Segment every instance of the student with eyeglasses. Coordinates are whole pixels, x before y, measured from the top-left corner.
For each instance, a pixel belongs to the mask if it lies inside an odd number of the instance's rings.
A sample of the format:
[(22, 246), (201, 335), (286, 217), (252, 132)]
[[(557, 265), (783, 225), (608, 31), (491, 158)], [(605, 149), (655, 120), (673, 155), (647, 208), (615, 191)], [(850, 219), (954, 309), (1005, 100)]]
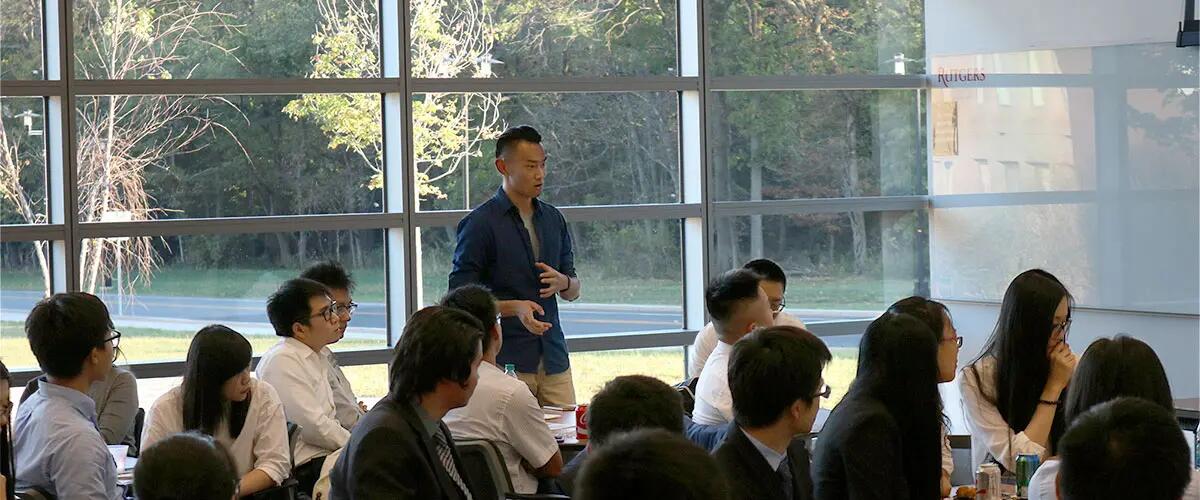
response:
[(815, 498), (819, 500), (864, 499), (923, 500), (940, 498), (941, 458), (940, 436), (946, 421), (938, 386), (939, 374), (946, 370), (938, 356), (941, 334), (911, 315), (886, 312), (869, 325), (860, 343), (857, 374), (846, 395), (830, 414), (816, 443), (812, 471)]
[(168, 391), (156, 400), (147, 415), (142, 444), (149, 447), (175, 434), (187, 431), (196, 432), (212, 437), (229, 450), (233, 458), (241, 494), (250, 495), (277, 486), (290, 476), (290, 463), (286, 421), (279, 396), (270, 384), (250, 377), (252, 347), (248, 340), (237, 332), (223, 325), (209, 325), (195, 334), (188, 350), (182, 383)]
[[(741, 268), (758, 274), (761, 278), (759, 285), (766, 294), (773, 319), (773, 324), (779, 326), (789, 326), (805, 328), (803, 321), (785, 311), (786, 307), (785, 295), (787, 288), (787, 276), (779, 265), (770, 259), (760, 258), (745, 263)], [(689, 353), (687, 376), (690, 378), (699, 376), (712, 353), (717, 347), (718, 337), (714, 322), (709, 322), (698, 333)]]
[[(963, 337), (959, 336), (947, 307), (940, 302), (917, 296), (912, 296), (898, 301), (889, 307), (888, 312), (899, 314), (908, 314), (919, 319), (940, 335), (938, 351), (939, 383), (948, 383), (954, 380), (957, 369), (958, 354), (963, 344)], [(952, 490), (951, 479), (954, 468), (952, 452), (948, 437), (947, 427), (943, 426), (941, 435), (942, 453), (941, 496), (948, 497)]]
[(282, 339), (264, 353), (256, 369), (258, 377), (276, 389), (282, 403), (287, 420), (298, 425), (300, 430), (294, 448), (295, 469), (294, 474), (302, 492), (310, 494), (319, 476), (326, 457), (346, 444), (351, 434), (338, 420), (334, 397), (329, 381), (329, 364), (321, 354), (324, 348), (340, 339), (348, 313), (332, 297), (328, 287), (312, 279), (298, 278), (283, 283), (267, 301), (267, 313), (276, 334)]
[(33, 353), (47, 378), (36, 393), (21, 404), (14, 420), (15, 481), (17, 490), (37, 489), (58, 498), (90, 500), (122, 498), (123, 490), (117, 483), (116, 465), (96, 425), (96, 403), (86, 394), (92, 383), (103, 380), (112, 368), (120, 333), (115, 331), (106, 307), (97, 296), (81, 292), (56, 294), (41, 301), (33, 308), (25, 322), (26, 335)]
[[(338, 340), (344, 338), (346, 330), (358, 305), (352, 301), (352, 292), (356, 284), (351, 275), (339, 262), (330, 260), (312, 265), (303, 271), (300, 277), (317, 281), (329, 288), (331, 298), (335, 301), (340, 315), (345, 319), (340, 330)], [(336, 357), (327, 345), (322, 350), (321, 355), (329, 365), (329, 382), (334, 398), (338, 422), (349, 431), (368, 410), (365, 404), (356, 397), (350, 382), (338, 364)]]
[(728, 376), (735, 417), (725, 440), (714, 455), (731, 486), (731, 498), (737, 500), (808, 500), (812, 498), (809, 455), (803, 438), (811, 432), (822, 398), (828, 398), (831, 391), (820, 374), (832, 358), (828, 347), (818, 338), (804, 329), (787, 326), (775, 326), (754, 331), (734, 345), (729, 361)]
[(972, 469), (987, 461), (995, 461), (1006, 471), (1015, 471), (1016, 456), (1023, 454), (1036, 454), (1044, 460), (1051, 445), (1065, 429), (1061, 402), (1078, 361), (1067, 342), (1071, 319), (1072, 296), (1057, 277), (1039, 268), (1022, 272), (1010, 284), (1004, 296), (996, 327), (979, 356), (962, 370), (960, 380), (962, 403), (966, 423), (972, 437)]

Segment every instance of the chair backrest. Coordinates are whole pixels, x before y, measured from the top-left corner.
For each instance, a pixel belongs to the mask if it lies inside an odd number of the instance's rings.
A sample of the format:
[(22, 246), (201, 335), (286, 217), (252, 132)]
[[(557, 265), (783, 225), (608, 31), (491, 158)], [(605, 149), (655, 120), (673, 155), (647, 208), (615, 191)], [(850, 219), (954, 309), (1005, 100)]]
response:
[(289, 457), (292, 469), (296, 468), (295, 467), (294, 453), (299, 430), (299, 425), (290, 421), (286, 421), (289, 447)]
[(55, 497), (36, 488), (23, 490), (17, 490), (14, 497), (18, 500), (54, 500)]
[(146, 412), (144, 408), (139, 407), (135, 416), (133, 433), (134, 444), (130, 450), (130, 456), (136, 457), (140, 455), (141, 444)]
[(679, 395), (683, 411), (689, 418), (692, 416), (695, 404), (695, 391), (698, 381), (698, 377), (694, 377), (675, 384), (674, 388)]
[(498, 447), (489, 440), (473, 439), (469, 440), (456, 440), (455, 445), (463, 466), (463, 472), (466, 480), (476, 499), (481, 500), (504, 500), (507, 493), (512, 491), (511, 479), (508, 474), (507, 467)]

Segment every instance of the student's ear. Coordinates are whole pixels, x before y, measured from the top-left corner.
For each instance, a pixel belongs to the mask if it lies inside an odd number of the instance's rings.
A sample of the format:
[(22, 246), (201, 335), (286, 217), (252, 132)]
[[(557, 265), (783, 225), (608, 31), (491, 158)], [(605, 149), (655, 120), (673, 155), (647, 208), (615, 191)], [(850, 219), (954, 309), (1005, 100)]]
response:
[(301, 339), (303, 335), (307, 333), (306, 327), (301, 322), (297, 321), (292, 323), (292, 336), (298, 339)]
[(502, 158), (495, 158), (495, 166), (497, 170), (501, 176), (508, 176), (507, 168), (506, 164)]

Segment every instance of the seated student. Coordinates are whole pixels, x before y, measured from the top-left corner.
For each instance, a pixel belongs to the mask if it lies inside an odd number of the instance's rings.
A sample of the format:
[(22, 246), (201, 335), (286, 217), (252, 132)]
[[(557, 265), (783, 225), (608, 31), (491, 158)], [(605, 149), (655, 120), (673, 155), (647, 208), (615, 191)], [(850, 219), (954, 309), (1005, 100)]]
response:
[(824, 367), (831, 359), (831, 353), (823, 342), (807, 331), (796, 327), (776, 326), (754, 331), (733, 346), (728, 372), (729, 383), (733, 399), (735, 421), (724, 443), (715, 453), (715, 458), (730, 483), (731, 498), (749, 500), (807, 500), (812, 498), (809, 454), (803, 441), (794, 438), (811, 433), (821, 398), (831, 395), (821, 376)]
[(256, 369), (257, 377), (274, 387), (283, 405), (285, 418), (300, 427), (293, 452), (295, 463), (294, 475), (302, 492), (310, 493), (317, 480), (326, 456), (345, 445), (351, 434), (338, 421), (333, 393), (329, 383), (329, 363), (321, 353), (326, 346), (340, 339), (348, 313), (344, 307), (333, 300), (327, 287), (313, 280), (301, 278), (287, 281), (268, 299), (267, 308), (268, 316), (276, 334), (283, 338), (264, 353)]
[(18, 490), (36, 488), (58, 498), (75, 500), (120, 499), (123, 489), (118, 486), (116, 465), (96, 427), (95, 402), (85, 394), (93, 383), (104, 379), (113, 366), (120, 335), (113, 327), (107, 308), (96, 296), (82, 292), (56, 294), (40, 301), (31, 311), (25, 322), (25, 330), (31, 349), (47, 379), (36, 393), (19, 406), (14, 422), (15, 483)]
[[(86, 394), (96, 403), (98, 429), (107, 444), (135, 446), (136, 441), (133, 435), (139, 404), (136, 377), (129, 370), (114, 365), (103, 380), (93, 383)], [(28, 381), (21, 397), (22, 402), (37, 391), (40, 384), (45, 382), (46, 376), (42, 375)]]
[(154, 403), (147, 415), (142, 443), (147, 446), (184, 431), (194, 431), (213, 437), (230, 451), (235, 462), (241, 495), (250, 495), (279, 485), (291, 475), (286, 422), (283, 409), (276, 391), (267, 383), (250, 377), (251, 345), (240, 333), (221, 325), (211, 325), (200, 330), (193, 338), (186, 359), (182, 384), (169, 390)]
[(676, 433), (658, 429), (641, 429), (617, 435), (584, 466), (579, 478), (576, 500), (621, 500), (644, 499), (667, 500), (724, 500), (728, 498), (729, 487), (712, 457)]
[(729, 354), (733, 344), (757, 327), (773, 326), (770, 308), (766, 294), (760, 285), (761, 278), (754, 272), (742, 269), (727, 272), (716, 278), (706, 287), (705, 296), (706, 306), (717, 332), (719, 341), (703, 368), (697, 384), (695, 405), (692, 418), (696, 423), (704, 425), (723, 425), (733, 420), (732, 401), (726, 376)]
[(814, 497), (819, 500), (844, 499), (870, 499), (919, 500), (940, 498), (941, 456), (940, 437), (944, 419), (938, 386), (939, 372), (938, 346), (941, 335), (910, 315), (886, 312), (869, 325), (860, 343), (858, 372), (846, 395), (830, 414), (817, 440), (813, 466)]
[(972, 438), (972, 470), (987, 461), (994, 461), (1007, 471), (1015, 471), (1015, 459), (1018, 454), (1038, 454), (1044, 461), (1048, 447), (1064, 429), (1060, 400), (1075, 368), (1076, 360), (1067, 341), (1070, 324), (1072, 297), (1060, 281), (1048, 272), (1036, 269), (1022, 272), (1010, 284), (1005, 293), (996, 327), (978, 358), (964, 368), (959, 378), (963, 408)]
[[(761, 278), (760, 284), (767, 296), (772, 313), (774, 325), (799, 327), (805, 328), (804, 322), (783, 310), (786, 306), (785, 297), (787, 286), (787, 279), (786, 275), (780, 266), (770, 259), (755, 259), (744, 264), (742, 268), (759, 274)], [(698, 333), (691, 348), (688, 364), (687, 376), (691, 378), (699, 376), (708, 358), (718, 343), (716, 330), (713, 323), (709, 322)]]
[(468, 500), (473, 498), (464, 477), (463, 466), (454, 447), (450, 431), (441, 420), (448, 411), (467, 405), (475, 388), (482, 359), (483, 326), (469, 314), (453, 308), (434, 306), (417, 311), (409, 320), (396, 347), (389, 374), (390, 392), (361, 419), (332, 469), (330, 498), (349, 500), (373, 499)]
[(1189, 449), (1173, 413), (1158, 404), (1138, 398), (1122, 397), (1093, 407), (1076, 418), (1058, 444), (1062, 462), (1058, 487), (1059, 497), (1063, 500), (1175, 500), (1196, 498), (1185, 494), (1189, 482), (1194, 476)]
[[(1171, 389), (1162, 363), (1152, 348), (1143, 342), (1131, 337), (1120, 335), (1112, 339), (1102, 338), (1095, 341), (1088, 347), (1080, 359), (1067, 395), (1064, 415), (1068, 422), (1072, 422), (1090, 409), (1118, 397), (1138, 397), (1154, 403), (1173, 414), (1174, 406)], [(1045, 461), (1037, 470), (1030, 482), (1028, 498), (1032, 500), (1052, 500), (1056, 498), (1056, 483), (1062, 463), (1057, 456)], [(1193, 471), (1187, 498), (1200, 498), (1200, 471)], [(1060, 451), (1062, 446), (1056, 446), (1054, 451)]]
[[(939, 368), (939, 383), (947, 383), (954, 380), (957, 369), (957, 360), (962, 341), (958, 335), (946, 306), (939, 302), (921, 297), (914, 296), (899, 300), (890, 306), (887, 311), (898, 314), (908, 314), (922, 321), (934, 331), (941, 334), (938, 350)], [(942, 465), (941, 494), (943, 498), (950, 495), (952, 489), (951, 478), (954, 468), (953, 457), (946, 426), (943, 426), (941, 435), (942, 451)]]
[(187, 432), (168, 436), (145, 448), (134, 469), (134, 492), (137, 500), (229, 500), (239, 497), (239, 482), (234, 463), (227, 450), (210, 436), (192, 432)]
[(15, 485), (11, 480), (14, 476), (12, 452), (12, 439), (10, 429), (10, 417), (12, 405), (10, 399), (11, 377), (7, 367), (0, 360), (0, 494), (4, 494), (6, 499), (11, 498), (15, 493)]
[[(327, 261), (309, 266), (299, 277), (314, 280), (328, 287), (331, 297), (344, 312), (344, 320), (338, 333), (338, 340), (343, 338), (354, 311), (358, 305), (353, 302), (351, 293), (356, 285), (351, 276), (339, 262)], [(334, 399), (337, 418), (344, 429), (351, 430), (367, 410), (366, 405), (356, 398), (350, 382), (340, 367), (333, 352), (327, 346), (322, 348), (321, 355), (329, 365), (329, 382)]]
[(651, 428), (663, 429), (679, 435), (683, 434), (682, 412), (678, 394), (667, 384), (657, 379), (642, 375), (629, 375), (613, 378), (593, 397), (588, 409), (589, 442), (586, 449), (576, 455), (555, 482), (562, 492), (570, 496), (574, 490), (576, 476), (592, 452), (604, 447), (610, 438), (619, 433), (636, 429)]
[(443, 420), (456, 439), (485, 439), (495, 442), (504, 458), (516, 493), (536, 493), (538, 489), (538, 478), (556, 478), (562, 471), (563, 461), (558, 445), (544, 418), (544, 413), (526, 384), (519, 379), (507, 375), (495, 362), (502, 345), (502, 335), (496, 319), (497, 309), (494, 296), (484, 287), (477, 285), (465, 285), (449, 292), (441, 301), (441, 305), (460, 309), (472, 315), (486, 328), (482, 343), (483, 361), (480, 365), (478, 384), (466, 407), (450, 410)]

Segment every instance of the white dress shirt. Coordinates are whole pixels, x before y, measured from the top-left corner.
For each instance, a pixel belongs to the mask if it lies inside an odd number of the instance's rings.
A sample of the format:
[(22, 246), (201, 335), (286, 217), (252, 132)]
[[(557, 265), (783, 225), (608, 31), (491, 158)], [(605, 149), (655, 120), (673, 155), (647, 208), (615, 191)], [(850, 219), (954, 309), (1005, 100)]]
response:
[[(691, 348), (691, 354), (689, 359), (687, 376), (690, 378), (699, 376), (709, 357), (715, 348), (718, 342), (715, 326), (710, 322), (703, 327), (697, 335)], [(785, 311), (775, 317), (774, 324), (780, 326), (792, 326), (802, 328), (806, 328), (804, 323), (799, 319), (789, 314)]]
[[(971, 470), (975, 469), (990, 457), (996, 459), (1006, 470), (1015, 471), (1015, 459), (1018, 454), (1037, 454), (1043, 461), (1046, 457), (1046, 448), (1029, 438), (1024, 432), (1014, 433), (1000, 412), (990, 401), (995, 400), (995, 378), (996, 362), (993, 356), (987, 355), (977, 362), (964, 368), (959, 375), (961, 399), (966, 423), (972, 437), (972, 455)], [(978, 371), (979, 384), (977, 383), (972, 368)]]
[(302, 465), (315, 458), (323, 457), (345, 445), (351, 433), (338, 422), (333, 393), (328, 380), (329, 364), (323, 356), (295, 338), (286, 337), (263, 354), (256, 370), (258, 378), (267, 382), (276, 389), (283, 406), (286, 419), (299, 426), (294, 453), (296, 467)]
[[(1062, 464), (1058, 458), (1052, 458), (1044, 462), (1037, 470), (1031, 479), (1027, 496), (1029, 500), (1057, 500), (1057, 477)], [(1200, 470), (1193, 469), (1190, 482), (1182, 498), (1184, 500), (1195, 500), (1200, 499)]]
[(365, 413), (360, 407), (355, 394), (348, 379), (338, 364), (335, 354), (326, 346), (321, 353), (329, 366), (329, 382), (334, 399), (336, 418), (343, 428), (350, 430)]
[[(222, 419), (215, 430), (213, 437), (231, 452), (240, 478), (255, 469), (263, 470), (277, 485), (289, 477), (291, 468), (286, 423), (282, 406), (277, 393), (271, 385), (262, 381), (251, 379), (251, 401), (242, 430), (236, 439), (230, 435), (228, 419)], [(183, 420), (183, 408), (182, 385), (171, 389), (155, 401), (147, 414), (142, 442), (143, 449), (174, 434), (186, 431)]]
[(482, 362), (479, 368), (478, 385), (466, 406), (450, 410), (443, 419), (455, 439), (485, 439), (495, 442), (503, 455), (516, 493), (532, 494), (537, 492), (538, 480), (521, 465), (523, 461), (536, 469), (548, 462), (559, 449), (554, 437), (544, 419), (544, 413), (525, 383), (516, 378), (508, 376), (496, 366), (488, 362)]
[(702, 371), (698, 381), (692, 418), (695, 423), (707, 425), (723, 425), (729, 423), (733, 418), (732, 398), (727, 379), (728, 363), (732, 348), (730, 344), (719, 341), (709, 357)]

